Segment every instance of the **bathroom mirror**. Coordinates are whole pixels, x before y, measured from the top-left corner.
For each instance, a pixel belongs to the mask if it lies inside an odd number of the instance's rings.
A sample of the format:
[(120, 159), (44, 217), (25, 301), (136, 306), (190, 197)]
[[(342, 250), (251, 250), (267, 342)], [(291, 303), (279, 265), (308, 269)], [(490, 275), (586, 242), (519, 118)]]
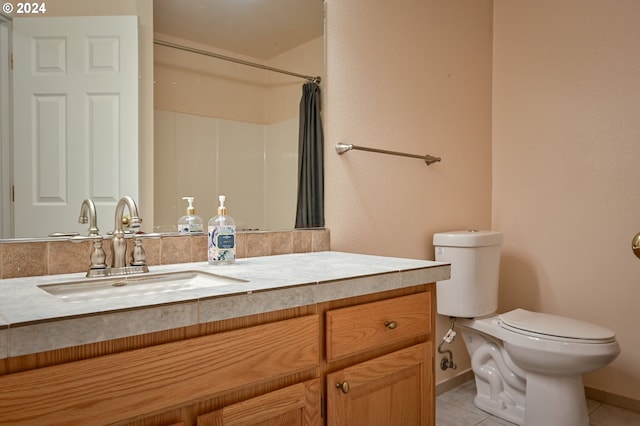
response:
[[(140, 162), (154, 161), (153, 184), (146, 180), (145, 185), (154, 187), (154, 231), (174, 232), (177, 220), (187, 206), (180, 198), (184, 196), (195, 196), (198, 213), (205, 221), (215, 213), (218, 192), (226, 192), (228, 207), (246, 228), (273, 229), (292, 228), (294, 223), (269, 226), (266, 220), (256, 225), (248, 222), (244, 225), (242, 209), (247, 208), (255, 213), (256, 207), (252, 201), (259, 197), (269, 200), (273, 205), (284, 205), (284, 186), (295, 187), (289, 178), (278, 175), (286, 166), (275, 164), (256, 173), (259, 157), (283, 158), (287, 164), (291, 164), (292, 151), (246, 151), (241, 144), (230, 147), (211, 140), (213, 136), (226, 132), (237, 135), (243, 140), (250, 134), (259, 134), (264, 144), (271, 140), (276, 141), (270, 149), (283, 142), (283, 135), (292, 133), (291, 129), (278, 124), (297, 119), (279, 112), (293, 110), (297, 112), (304, 79), (286, 76), (151, 44), (145, 41), (140, 49), (152, 49), (155, 59), (161, 61), (161, 65), (154, 64), (154, 85), (165, 87), (155, 95), (154, 117), (158, 120), (153, 127), (156, 134), (154, 144), (163, 138), (164, 148), (155, 148), (156, 154), (173, 150), (173, 166), (167, 166), (158, 159), (140, 157)], [(310, 75), (322, 75), (324, 67), (324, 4), (322, 0), (270, 0), (261, 5), (230, 0), (118, 0), (106, 3), (99, 0), (52, 0), (47, 2), (48, 16), (62, 16), (67, 9), (72, 16), (133, 14), (122, 9), (142, 10), (152, 8), (154, 16), (154, 38), (161, 39), (250, 61)], [(186, 85), (184, 78), (191, 79), (190, 84), (202, 86), (214, 77), (226, 79), (230, 84), (216, 92), (204, 90), (200, 93), (216, 93), (210, 97), (210, 111), (203, 111), (202, 105), (186, 105), (184, 96), (175, 96), (176, 92), (187, 93), (194, 88), (182, 90)], [(257, 97), (246, 93), (250, 85), (256, 87), (261, 94), (261, 119), (249, 119), (256, 111), (245, 111), (247, 103), (240, 101)], [(216, 157), (216, 167), (206, 153), (194, 147), (194, 141), (207, 144), (217, 155), (239, 153), (242, 158), (236, 163), (230, 158)], [(230, 178), (225, 182), (212, 183), (200, 173), (204, 166)], [(106, 232), (112, 228), (112, 213), (99, 216), (100, 231)], [(86, 226), (76, 224), (77, 214), (69, 218), (69, 227), (50, 231), (77, 230), (84, 234)], [(314, 48), (302, 48), (304, 52), (293, 60), (288, 52), (310, 42)], [(291, 42), (301, 29), (312, 28), (313, 34)], [(284, 213), (263, 213), (258, 214), (263, 218), (270, 215), (295, 217), (295, 210)], [(272, 194), (263, 192), (269, 180), (273, 183), (281, 182)], [(4, 190), (2, 195), (5, 211), (10, 190)], [(301, 6), (309, 12), (310, 20), (303, 20)], [(220, 106), (225, 104), (232, 112), (223, 112)], [(189, 156), (193, 164), (179, 162)], [(241, 91), (235, 93), (230, 89), (241, 86)], [(200, 25), (193, 16), (203, 17)], [(296, 23), (292, 30), (285, 22)], [(166, 142), (172, 131), (173, 141)], [(3, 166), (3, 188), (6, 179)], [(181, 27), (189, 31), (181, 34)], [(277, 102), (270, 105), (265, 100)], [(285, 101), (294, 105), (284, 106)], [(192, 96), (192, 100), (203, 102)]]

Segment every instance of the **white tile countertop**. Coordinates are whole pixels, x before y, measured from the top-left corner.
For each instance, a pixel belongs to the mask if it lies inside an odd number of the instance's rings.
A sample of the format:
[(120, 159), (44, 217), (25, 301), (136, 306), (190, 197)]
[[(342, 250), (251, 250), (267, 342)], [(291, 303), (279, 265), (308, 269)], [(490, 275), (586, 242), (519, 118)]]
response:
[(176, 328), (202, 323), (302, 306), (443, 280), (450, 278), (450, 265), (440, 262), (327, 251), (239, 259), (233, 265), (213, 265), (203, 262), (155, 266), (150, 267), (150, 274), (184, 271), (200, 271), (241, 280), (213, 287), (174, 291), (145, 295), (114, 297), (96, 300), (68, 301), (45, 291), (38, 286), (60, 283), (88, 281), (84, 273), (5, 279), (0, 282), (0, 359)]

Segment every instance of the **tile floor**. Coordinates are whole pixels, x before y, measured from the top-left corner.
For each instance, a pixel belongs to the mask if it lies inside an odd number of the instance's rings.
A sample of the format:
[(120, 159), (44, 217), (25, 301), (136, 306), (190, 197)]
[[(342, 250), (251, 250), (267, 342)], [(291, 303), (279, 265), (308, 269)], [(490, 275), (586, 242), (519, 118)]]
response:
[[(473, 405), (473, 398), (475, 394), (475, 383), (472, 379), (455, 388), (440, 395), (436, 399), (436, 426), (513, 426), (512, 423), (493, 416), (479, 409)], [(588, 400), (588, 408), (590, 415), (590, 426), (640, 426), (640, 413), (591, 400)]]

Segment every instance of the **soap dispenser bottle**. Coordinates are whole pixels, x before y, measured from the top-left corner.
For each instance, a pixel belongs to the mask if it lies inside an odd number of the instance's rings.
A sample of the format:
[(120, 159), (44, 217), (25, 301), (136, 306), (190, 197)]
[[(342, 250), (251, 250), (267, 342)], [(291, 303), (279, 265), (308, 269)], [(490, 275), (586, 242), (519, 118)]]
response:
[(194, 197), (186, 196), (188, 197), (181, 197), (188, 202), (188, 206), (186, 210), (186, 214), (179, 219), (178, 224), (178, 230), (179, 234), (185, 234), (202, 233), (204, 228), (202, 218), (201, 218), (195, 214), (195, 209), (193, 205)]
[(234, 220), (227, 214), (227, 209), (224, 205), (225, 199), (225, 195), (220, 195), (219, 198), (220, 205), (217, 211), (217, 216), (212, 217), (208, 223), (208, 260), (209, 264), (231, 264), (235, 262), (236, 258), (236, 229)]

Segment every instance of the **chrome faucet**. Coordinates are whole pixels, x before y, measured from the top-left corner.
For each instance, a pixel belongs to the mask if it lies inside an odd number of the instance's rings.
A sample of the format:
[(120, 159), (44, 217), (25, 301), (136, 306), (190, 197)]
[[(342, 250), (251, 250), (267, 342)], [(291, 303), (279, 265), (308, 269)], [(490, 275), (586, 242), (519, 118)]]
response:
[(85, 199), (82, 203), (79, 217), (78, 219), (78, 223), (83, 224), (89, 223), (88, 236), (99, 236), (99, 230), (97, 226), (97, 215), (95, 203), (92, 199)]
[(130, 214), (129, 227), (136, 229), (140, 227), (142, 220), (139, 216), (138, 209), (136, 203), (130, 196), (123, 196), (118, 202), (115, 209), (115, 220), (112, 243), (112, 268), (122, 268), (126, 266), (126, 251), (127, 245), (124, 236), (123, 223), (124, 207), (127, 206)]

